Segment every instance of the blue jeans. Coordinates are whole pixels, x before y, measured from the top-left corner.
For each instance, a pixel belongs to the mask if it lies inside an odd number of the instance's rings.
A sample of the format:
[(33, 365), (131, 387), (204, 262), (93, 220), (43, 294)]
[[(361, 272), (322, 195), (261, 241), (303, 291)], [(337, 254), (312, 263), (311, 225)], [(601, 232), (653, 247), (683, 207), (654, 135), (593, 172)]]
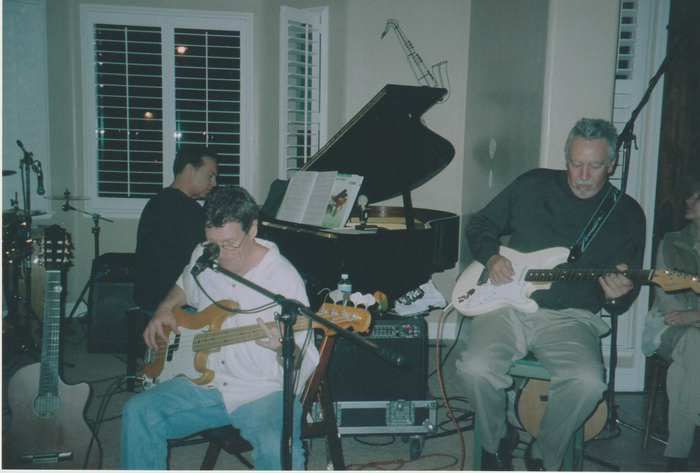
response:
[[(206, 429), (219, 427), (228, 423), (240, 430), (241, 436), (253, 445), (252, 460), (257, 470), (281, 470), (281, 443), (283, 416), (283, 392), (279, 391), (239, 407), (229, 414), (226, 410), (221, 393), (216, 389), (198, 387), (185, 378), (174, 378), (135, 396), (126, 403), (123, 409), (121, 440), (121, 465), (123, 469), (166, 469), (167, 439), (181, 438)], [(294, 470), (303, 470), (306, 463), (300, 437), (301, 407), (298, 396), (294, 402), (294, 419), (292, 437), (292, 464)]]

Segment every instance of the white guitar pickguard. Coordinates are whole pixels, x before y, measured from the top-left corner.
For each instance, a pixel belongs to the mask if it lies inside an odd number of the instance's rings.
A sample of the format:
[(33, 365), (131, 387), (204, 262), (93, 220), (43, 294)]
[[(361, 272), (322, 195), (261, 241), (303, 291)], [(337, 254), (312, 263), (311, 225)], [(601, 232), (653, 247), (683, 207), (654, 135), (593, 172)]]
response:
[(552, 283), (535, 284), (524, 281), (527, 271), (535, 269), (549, 269), (566, 261), (568, 253), (566, 248), (556, 247), (530, 253), (521, 253), (505, 247), (501, 247), (500, 254), (512, 262), (515, 273), (512, 282), (504, 285), (497, 286), (491, 283), (490, 279), (483, 283), (479, 283), (486, 268), (478, 262), (473, 262), (462, 274), (458, 280), (452, 295), (455, 309), (464, 315), (471, 316), (481, 315), (497, 309), (509, 307), (523, 312), (530, 313), (538, 309), (537, 303), (528, 297), (535, 291), (549, 289)]
[[(209, 331), (209, 325), (194, 330), (183, 327), (179, 327), (181, 334), (178, 341), (178, 336), (173, 332), (170, 333), (168, 344), (168, 353), (166, 357), (163, 369), (158, 377), (153, 380), (144, 374), (143, 385), (144, 389), (148, 389), (158, 384), (161, 380), (169, 380), (176, 376), (184, 376), (190, 379), (198, 379), (202, 374), (195, 369), (193, 343), (195, 335)], [(155, 352), (149, 349), (146, 357), (148, 360), (149, 354)]]

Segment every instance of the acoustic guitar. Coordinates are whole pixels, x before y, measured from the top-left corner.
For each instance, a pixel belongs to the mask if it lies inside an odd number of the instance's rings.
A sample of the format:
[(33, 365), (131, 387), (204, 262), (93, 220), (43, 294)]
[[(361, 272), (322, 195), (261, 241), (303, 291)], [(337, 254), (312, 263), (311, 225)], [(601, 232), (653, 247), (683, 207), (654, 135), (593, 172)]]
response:
[[(180, 308), (175, 308), (173, 312), (178, 324), (180, 335), (175, 334), (169, 327), (163, 327), (168, 340), (157, 339), (158, 349), (147, 348), (144, 358), (143, 373), (144, 377), (143, 388), (148, 389), (159, 383), (178, 376), (184, 376), (194, 383), (200, 385), (208, 384), (214, 377), (214, 372), (206, 368), (206, 361), (209, 353), (227, 345), (265, 338), (262, 328), (258, 324), (221, 330), (222, 323), (234, 313), (237, 306), (233, 301), (223, 300), (209, 306), (195, 315)], [(369, 327), (371, 320), (370, 314), (362, 308), (324, 303), (316, 314), (344, 329), (351, 328), (356, 331), (364, 331)], [(309, 329), (309, 320), (303, 316), (292, 326), (295, 332)], [(311, 328), (328, 329), (317, 322), (312, 322)], [(268, 327), (276, 326), (276, 322), (267, 322)], [(229, 309), (220, 308), (217, 304)]]
[(497, 286), (491, 283), (485, 266), (476, 261), (469, 265), (458, 279), (452, 295), (455, 309), (466, 316), (478, 316), (502, 308), (512, 308), (528, 314), (538, 309), (538, 304), (529, 297), (534, 291), (550, 289), (552, 282), (595, 282), (601, 277), (614, 272), (622, 273), (629, 279), (638, 283), (650, 283), (659, 285), (664, 291), (669, 292), (690, 289), (700, 294), (700, 277), (668, 269), (646, 270), (630, 270), (622, 272), (606, 269), (552, 269), (567, 261), (569, 250), (562, 247), (550, 248), (530, 253), (522, 253), (506, 247), (501, 247), (500, 254), (512, 262), (515, 274), (511, 283)]
[[(518, 393), (515, 402), (515, 413), (522, 426), (533, 438), (537, 437), (541, 420), (548, 403), (549, 381), (545, 380), (529, 378)], [(584, 433), (583, 438), (584, 442), (596, 437), (602, 430), (606, 424), (608, 411), (606, 402), (601, 400), (594, 411), (584, 424)]]
[(62, 270), (69, 262), (67, 232), (58, 225), (52, 225), (44, 231), (44, 263), (46, 268), (45, 293), (41, 361), (18, 370), (12, 378), (8, 387), (8, 401), (12, 416), (10, 426), (3, 434), (3, 468), (52, 469), (99, 469), (101, 461), (100, 445), (85, 421), (84, 413), (90, 394), (90, 386), (84, 383), (71, 386), (64, 384), (59, 375), (59, 350), (61, 287)]

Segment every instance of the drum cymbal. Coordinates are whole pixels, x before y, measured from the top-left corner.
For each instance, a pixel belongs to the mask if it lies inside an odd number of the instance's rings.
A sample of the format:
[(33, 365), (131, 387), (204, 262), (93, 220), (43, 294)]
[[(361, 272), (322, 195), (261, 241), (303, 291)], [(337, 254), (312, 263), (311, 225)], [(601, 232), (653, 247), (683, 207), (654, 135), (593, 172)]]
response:
[(3, 170), (2, 173), (3, 177), (13, 175), (17, 173), (17, 171), (11, 170)]
[[(24, 216), (25, 212), (23, 209), (11, 209), (3, 211), (3, 216)], [(30, 216), (37, 216), (46, 215), (47, 213), (48, 212), (40, 211), (30, 211)]]
[(43, 198), (50, 200), (56, 200), (63, 201), (67, 200), (71, 201), (88, 200), (90, 199), (90, 197), (80, 196), (72, 196), (72, 195), (68, 197), (57, 195), (53, 196), (46, 196)]
[(62, 195), (45, 196), (44, 198), (49, 200), (70, 201), (89, 200), (90, 198), (91, 197), (80, 196), (76, 196), (72, 195), (69, 191), (67, 191)]

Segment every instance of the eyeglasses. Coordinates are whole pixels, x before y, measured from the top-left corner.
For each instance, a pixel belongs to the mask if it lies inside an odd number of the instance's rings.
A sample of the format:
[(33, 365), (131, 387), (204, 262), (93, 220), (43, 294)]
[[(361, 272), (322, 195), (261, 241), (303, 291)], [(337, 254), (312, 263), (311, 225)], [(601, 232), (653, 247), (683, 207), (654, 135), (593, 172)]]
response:
[(243, 244), (247, 235), (246, 233), (243, 238), (239, 244), (238, 245), (228, 244), (218, 244), (219, 248), (223, 250), (230, 251), (234, 251), (240, 248)]

